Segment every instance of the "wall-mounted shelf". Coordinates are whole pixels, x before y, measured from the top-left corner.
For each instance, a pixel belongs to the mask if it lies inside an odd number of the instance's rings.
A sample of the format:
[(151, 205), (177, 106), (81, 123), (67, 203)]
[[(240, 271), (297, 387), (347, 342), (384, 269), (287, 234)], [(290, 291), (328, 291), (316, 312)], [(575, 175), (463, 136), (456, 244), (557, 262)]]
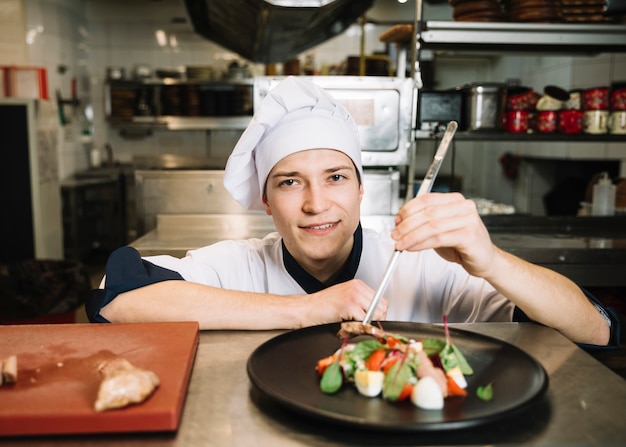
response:
[(626, 52), (626, 25), (620, 24), (566, 24), (520, 23), (468, 22), (444, 21), (425, 21), (418, 36), (421, 49), (460, 51), (514, 51), (518, 53), (536, 53), (540, 52), (557, 53), (582, 54), (609, 52)]
[(253, 79), (229, 81), (158, 79), (147, 79), (134, 81), (113, 80), (108, 82), (105, 89), (105, 114), (110, 125), (119, 129), (137, 132), (149, 131), (153, 129), (176, 130), (210, 130), (223, 129), (244, 130), (252, 116), (252, 99)]

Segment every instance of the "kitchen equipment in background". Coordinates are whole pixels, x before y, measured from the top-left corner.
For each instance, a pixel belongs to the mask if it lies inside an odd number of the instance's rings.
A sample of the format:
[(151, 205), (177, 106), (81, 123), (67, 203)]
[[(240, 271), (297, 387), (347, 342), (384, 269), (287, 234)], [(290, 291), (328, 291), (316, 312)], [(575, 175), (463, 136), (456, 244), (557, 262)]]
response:
[(528, 131), (529, 127), (529, 120), (530, 112), (526, 110), (511, 110), (506, 112), (505, 117), (505, 128), (506, 132), (515, 133), (524, 133)]
[(473, 22), (501, 22), (506, 19), (501, 6), (497, 0), (476, 0), (454, 1), (451, 0), (450, 3), (452, 7), (452, 13), (454, 21)]
[(125, 68), (121, 67), (107, 67), (106, 72), (106, 79), (109, 80), (122, 80), (126, 78), (126, 72)]
[(506, 84), (492, 83), (484, 84), (472, 84), (461, 88), (465, 94), (465, 116), (464, 121), (467, 125), (467, 130), (472, 131), (497, 131), (503, 129), (503, 117), (506, 101)]
[[(374, 55), (353, 56), (347, 57), (345, 75), (375, 76), (393, 76), (393, 64), (389, 57), (383, 54), (372, 54)], [(364, 66), (361, 68), (361, 61), (363, 61)]]
[(552, 133), (557, 130), (558, 118), (558, 112), (553, 110), (544, 110), (536, 113), (536, 127), (538, 132), (545, 133)]
[(617, 110), (613, 111), (609, 117), (608, 127), (611, 134), (621, 135), (626, 134), (626, 110)]
[(107, 117), (125, 119), (132, 119), (135, 113), (135, 107), (140, 88), (140, 85), (136, 83), (117, 80), (105, 84), (105, 112)]
[(200, 114), (203, 116), (241, 116), (252, 115), (253, 106), (252, 103), (252, 85), (245, 83), (241, 84), (235, 83), (225, 83), (219, 82), (217, 83), (203, 84), (199, 86)]
[(224, 170), (146, 170), (136, 169), (135, 174), (135, 191), (137, 215), (137, 235), (140, 236), (156, 228), (157, 215), (162, 214), (170, 215), (181, 214), (247, 214), (246, 210), (229, 195), (223, 185)]
[(188, 156), (172, 154), (151, 155), (143, 154), (133, 156), (133, 165), (135, 169), (140, 170), (214, 170), (224, 168), (212, 165), (203, 157)]
[(611, 87), (610, 98), (610, 106), (611, 110), (616, 111), (626, 111), (626, 82), (621, 82), (613, 83)]
[(101, 163), (100, 167), (93, 167), (87, 170), (76, 172), (73, 177), (65, 178), (61, 183), (61, 192), (63, 225), (64, 259), (85, 260), (95, 255), (107, 254), (127, 243), (135, 234), (128, 234), (135, 226), (133, 220), (134, 210), (129, 208), (128, 201), (133, 180), (130, 166), (115, 165), (108, 162), (110, 152), (106, 148), (98, 150)]
[(188, 71), (190, 67), (181, 66), (176, 68), (157, 68), (154, 73), (156, 78), (163, 79), (174, 79), (178, 80), (183, 79), (186, 75), (188, 79), (194, 79), (190, 76)]
[(537, 101), (536, 108), (537, 111), (553, 111), (560, 110), (562, 106), (562, 102), (553, 97), (548, 95), (544, 95)]
[(435, 91), (420, 91), (418, 99), (418, 129), (423, 130), (436, 132), (441, 125), (445, 129), (446, 124), (451, 121), (459, 122), (459, 128), (464, 128), (463, 122), (463, 91), (456, 89), (455, 90)]
[(228, 76), (227, 76), (229, 80), (242, 80), (247, 78), (251, 78), (252, 76), (251, 72), (247, 64), (241, 64), (237, 61), (234, 61), (229, 64), (228, 69)]
[(183, 112), (182, 103), (183, 103), (182, 90), (183, 85), (177, 84), (173, 84), (169, 85), (164, 85), (161, 91), (162, 113), (166, 116), (182, 116)]
[(511, 87), (507, 88), (507, 94), (505, 104), (505, 110), (530, 110), (534, 109), (537, 102), (537, 95), (533, 89), (529, 87)]
[(584, 125), (583, 129), (584, 133), (591, 134), (603, 134), (607, 133), (608, 127), (608, 122), (609, 114), (608, 110), (586, 110), (584, 113)]
[(609, 110), (609, 87), (595, 87), (583, 91), (583, 104), (585, 110)]
[(584, 113), (582, 110), (572, 109), (567, 109), (565, 110), (560, 110), (558, 113), (558, 122), (557, 129), (559, 133), (568, 134), (576, 134), (581, 133), (583, 129)]
[(364, 184), (364, 193), (361, 205), (361, 215), (394, 215), (399, 211), (400, 205), (399, 195), (400, 187), (400, 172), (396, 169), (368, 169), (364, 171), (363, 186)]
[(150, 66), (145, 64), (138, 64), (134, 66), (133, 71), (133, 78), (137, 80), (147, 79), (151, 77), (153, 73), (153, 72)]
[(301, 65), (300, 60), (296, 57), (297, 58), (292, 58), (288, 60), (283, 63), (283, 74), (286, 76), (292, 75), (295, 76), (299, 76), (301, 73)]
[(134, 110), (135, 115), (145, 117), (153, 115), (153, 106), (151, 101), (153, 94), (151, 90), (146, 86), (142, 86), (139, 90), (136, 104)]
[(569, 93), (569, 99), (565, 102), (564, 107), (565, 109), (576, 110), (580, 110), (582, 107), (582, 90), (571, 90)]
[(188, 17), (196, 33), (232, 51), (236, 52), (246, 59), (258, 63), (282, 63), (327, 40), (340, 34), (359, 19), (373, 4), (375, 0), (343, 0), (307, 2), (295, 1), (282, 2), (259, 0), (184, 0)]
[(208, 65), (206, 66), (186, 66), (186, 75), (187, 79), (192, 80), (217, 80), (218, 77), (215, 69), (212, 66)]
[[(203, 81), (195, 78), (188, 82), (174, 82), (150, 79), (127, 81), (110, 81), (105, 84), (105, 112), (107, 117), (118, 123), (138, 119), (139, 122), (146, 123), (166, 122), (169, 126), (176, 127), (176, 117), (246, 117), (252, 114), (252, 80), (236, 81)], [(200, 76), (191, 69), (192, 76)], [(168, 116), (166, 120), (161, 119)]]
[(618, 21), (619, 9), (615, 7), (621, 3), (622, 12), (625, 4), (623, 0), (563, 0), (556, 3), (560, 4), (560, 21), (564, 23), (610, 23)]
[(547, 23), (560, 21), (560, 2), (552, 1), (535, 3), (527, 0), (510, 0), (503, 3), (508, 21), (515, 22), (536, 22)]
[(96, 145), (90, 149), (89, 154), (89, 164), (91, 168), (98, 168), (102, 165), (102, 161), (100, 147), (99, 149)]
[(608, 172), (603, 172), (601, 177), (593, 187), (592, 206), (592, 216), (607, 216), (614, 215), (615, 211), (616, 187), (608, 176)]
[(537, 111), (556, 111), (561, 109), (566, 101), (571, 97), (568, 92), (556, 86), (552, 85), (549, 85), (544, 88), (544, 94), (538, 100), (535, 107)]

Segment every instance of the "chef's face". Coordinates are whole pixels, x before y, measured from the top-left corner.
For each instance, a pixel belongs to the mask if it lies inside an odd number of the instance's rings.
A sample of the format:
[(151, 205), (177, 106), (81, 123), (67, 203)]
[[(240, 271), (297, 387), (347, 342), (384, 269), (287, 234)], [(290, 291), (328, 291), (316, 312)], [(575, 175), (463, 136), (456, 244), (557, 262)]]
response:
[(360, 218), (360, 207), (363, 191), (356, 169), (350, 157), (340, 151), (329, 149), (315, 149), (297, 152), (282, 159), (273, 167), (268, 176), (264, 201), (267, 214), (272, 216), (276, 227), (290, 253), (304, 269), (318, 270), (330, 263), (343, 265), (351, 250), (353, 243), (353, 235)]

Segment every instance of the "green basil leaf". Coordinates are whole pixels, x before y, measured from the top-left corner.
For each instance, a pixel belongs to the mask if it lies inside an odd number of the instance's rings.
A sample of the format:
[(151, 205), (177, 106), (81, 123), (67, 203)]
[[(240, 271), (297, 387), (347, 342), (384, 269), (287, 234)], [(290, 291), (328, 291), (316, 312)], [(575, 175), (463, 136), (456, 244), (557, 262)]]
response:
[(477, 387), (476, 394), (479, 399), (486, 401), (490, 401), (493, 397), (493, 388), (492, 383), (490, 383), (485, 386), (481, 386)]
[(341, 367), (338, 361), (335, 361), (327, 367), (322, 376), (320, 383), (320, 387), (321, 391), (328, 394), (332, 394), (338, 391), (341, 387), (343, 383), (343, 378), (342, 374)]
[(446, 372), (458, 365), (458, 362), (456, 356), (452, 347), (449, 343), (446, 343), (443, 349), (440, 351), (439, 356), (443, 367)]
[(461, 371), (464, 375), (469, 375), (473, 374), (473, 370), (472, 368), (460, 350), (453, 343), (452, 348), (452, 349), (454, 353)]
[(429, 338), (421, 340), (424, 351), (430, 356), (431, 355), (440, 353), (446, 344), (443, 340), (439, 339)]
[(373, 352), (379, 349), (387, 347), (385, 345), (376, 340), (365, 340), (367, 341), (362, 341), (356, 344), (353, 350), (349, 354), (351, 358), (358, 359), (363, 361), (370, 357)]
[(455, 345), (450, 343), (446, 343), (444, 347), (439, 354), (440, 359), (443, 366), (446, 372), (453, 368), (458, 366), (464, 375), (469, 375), (473, 374), (473, 370), (460, 350)]
[(399, 397), (405, 384), (407, 383), (413, 372), (409, 362), (399, 361), (393, 365), (385, 376), (383, 384), (383, 397), (391, 401), (396, 401)]

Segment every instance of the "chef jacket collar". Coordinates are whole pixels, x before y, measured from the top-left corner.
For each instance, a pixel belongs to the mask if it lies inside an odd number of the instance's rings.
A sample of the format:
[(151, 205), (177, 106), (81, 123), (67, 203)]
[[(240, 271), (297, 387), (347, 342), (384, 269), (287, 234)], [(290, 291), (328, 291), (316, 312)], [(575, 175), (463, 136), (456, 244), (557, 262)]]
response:
[(311, 275), (299, 265), (293, 257), (288, 251), (283, 240), (282, 244), (283, 262), (287, 271), (302, 288), (309, 294), (318, 292), (328, 287), (354, 279), (359, 265), (362, 251), (363, 241), (362, 228), (360, 222), (354, 234), (354, 243), (346, 264), (336, 277), (328, 284), (323, 283)]

